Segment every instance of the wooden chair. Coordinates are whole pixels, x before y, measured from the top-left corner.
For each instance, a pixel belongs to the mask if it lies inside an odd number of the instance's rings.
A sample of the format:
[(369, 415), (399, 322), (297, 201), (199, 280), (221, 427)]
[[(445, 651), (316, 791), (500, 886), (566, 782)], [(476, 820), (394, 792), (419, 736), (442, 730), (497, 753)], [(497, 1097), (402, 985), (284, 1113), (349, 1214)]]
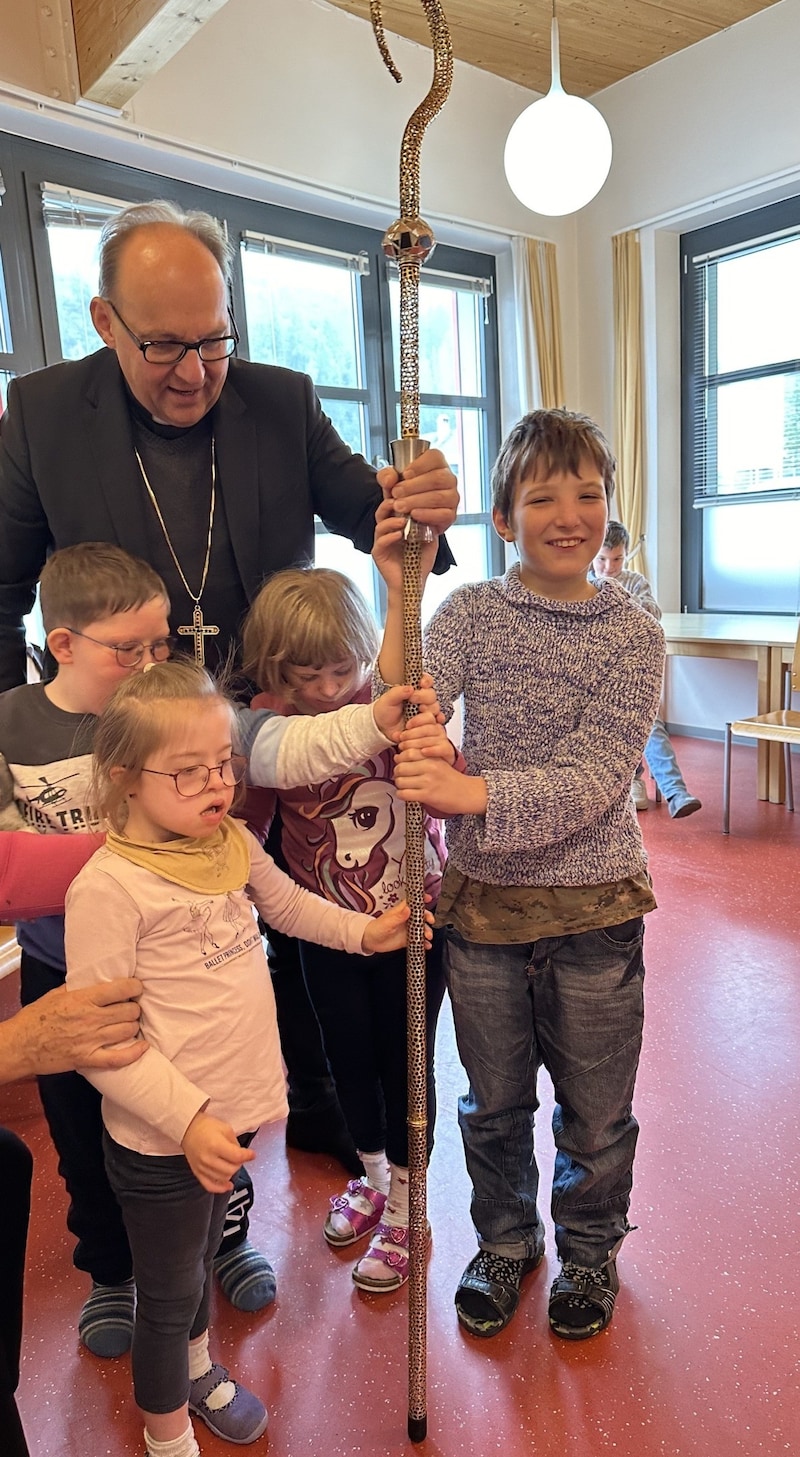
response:
[(800, 629), (799, 625), (792, 663), (785, 673), (783, 695), (784, 705), (782, 709), (726, 724), (724, 741), (723, 794), (723, 834), (730, 834), (730, 787), (732, 734), (784, 744), (785, 780), (786, 784), (785, 799), (787, 811), (794, 812), (794, 804), (791, 757), (792, 744), (800, 745), (800, 711), (792, 710), (792, 692), (800, 692)]

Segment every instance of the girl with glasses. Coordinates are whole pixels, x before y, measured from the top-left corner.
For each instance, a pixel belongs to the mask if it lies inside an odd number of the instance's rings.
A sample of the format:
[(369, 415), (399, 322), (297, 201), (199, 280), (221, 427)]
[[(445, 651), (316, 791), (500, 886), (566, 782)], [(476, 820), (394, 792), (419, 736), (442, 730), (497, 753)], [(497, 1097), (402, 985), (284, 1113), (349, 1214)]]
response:
[(198, 1457), (189, 1414), (198, 1415), (216, 1435), (237, 1445), (255, 1441), (268, 1425), (265, 1405), (210, 1358), (208, 1324), (211, 1268), (223, 1225), (233, 1173), (254, 1155), (248, 1146), (259, 1124), (285, 1116), (286, 1102), (271, 980), (253, 909), (285, 933), (363, 956), (404, 946), (408, 909), (404, 902), (376, 918), (342, 909), (303, 889), (280, 871), (241, 822), (229, 817), (245, 764), (234, 754), (235, 712), (204, 670), (188, 660), (153, 665), (122, 683), (99, 720), (94, 743), (96, 804), (110, 827), (105, 846), (79, 874), (66, 897), (68, 984), (76, 987), (134, 972), (142, 980), (141, 1029), (149, 1049), (134, 1066), (90, 1076), (102, 1094), (106, 1166), (125, 1221), (133, 1255), (137, 1302), (132, 1354), (134, 1392), (145, 1422), (145, 1444), (150, 1457)]

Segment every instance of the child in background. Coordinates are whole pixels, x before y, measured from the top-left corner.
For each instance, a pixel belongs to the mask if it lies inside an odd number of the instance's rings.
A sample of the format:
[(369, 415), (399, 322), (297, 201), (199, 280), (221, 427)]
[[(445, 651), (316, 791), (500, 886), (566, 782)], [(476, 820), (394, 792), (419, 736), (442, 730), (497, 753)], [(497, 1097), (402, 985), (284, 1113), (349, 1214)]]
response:
[[(299, 943), (303, 974), (319, 1022), (339, 1101), (366, 1172), (333, 1200), (322, 1231), (330, 1246), (343, 1249), (371, 1235), (370, 1245), (353, 1270), (353, 1280), (362, 1290), (377, 1293), (399, 1288), (408, 1274), (408, 1168), (405, 950), (364, 961), (359, 956), (329, 952), (306, 940)], [(243, 632), (245, 670), (264, 691), (252, 703), (291, 715), (324, 715), (349, 703), (368, 703), (379, 634), (367, 603), (350, 579), (333, 570), (308, 568), (281, 571), (270, 578), (251, 607)], [(403, 898), (406, 815), (393, 787), (393, 750), (385, 750), (325, 783), (277, 793), (282, 821), (282, 853), (290, 874), (303, 886), (335, 904), (375, 915)], [(443, 995), (442, 932), (436, 932), (427, 957), (427, 1064), (429, 1155), (435, 1114), (433, 1057), (436, 1023)], [(426, 817), (426, 893), (435, 905), (445, 857), (443, 833), (439, 822)]]
[(104, 1146), (109, 1177), (121, 1206), (133, 1254), (137, 1299), (132, 1358), (135, 1397), (144, 1417), (146, 1448), (151, 1457), (198, 1457), (189, 1412), (199, 1416), (216, 1435), (240, 1445), (254, 1441), (267, 1427), (267, 1409), (209, 1356), (208, 1319), (211, 1271), (235, 1170), (254, 1155), (246, 1146), (260, 1123), (285, 1116), (286, 1101), (271, 982), (248, 891), (260, 913), (279, 929), (356, 955), (390, 951), (405, 946), (408, 906), (401, 902), (377, 918), (340, 909), (301, 888), (279, 871), (248, 830), (228, 816), (247, 763), (234, 753), (234, 710), (201, 667), (187, 661), (159, 664), (119, 685), (98, 723), (94, 739), (95, 802), (110, 826), (107, 841), (70, 886), (66, 907), (67, 985), (78, 987), (133, 973), (142, 981), (141, 1030), (149, 1049), (131, 1068), (86, 1074), (103, 1095)]
[[(689, 791), (681, 773), (672, 743), (662, 718), (657, 716), (644, 751), (644, 758), (659, 789), (666, 800), (671, 817), (678, 819), (690, 816), (702, 808), (701, 801)], [(641, 573), (626, 569), (625, 563), (630, 544), (629, 532), (621, 522), (609, 521), (603, 545), (594, 559), (589, 575), (590, 582), (612, 577), (634, 598), (643, 609), (660, 621), (661, 612), (649, 582)], [(648, 810), (648, 799), (643, 777), (644, 763), (637, 768), (632, 787), (633, 802), (638, 811)]]
[[(473, 1335), (489, 1338), (506, 1327), (518, 1307), (522, 1278), (542, 1261), (544, 1243), (533, 1138), (538, 1067), (542, 1064), (553, 1079), (556, 1157), (551, 1206), (561, 1270), (549, 1293), (549, 1324), (555, 1335), (575, 1340), (594, 1336), (610, 1322), (619, 1286), (615, 1258), (626, 1235), (637, 1125), (631, 1106), (643, 1026), (643, 914), (655, 906), (629, 787), (659, 703), (665, 651), (662, 630), (613, 580), (590, 584), (586, 574), (604, 539), (615, 463), (605, 439), (589, 418), (562, 410), (538, 410), (521, 419), (502, 446), (492, 477), (494, 527), (520, 558), (503, 577), (457, 588), (435, 611), (425, 635), (425, 659), (445, 714), (463, 693), (465, 775), (453, 772), (446, 744), (430, 742), (430, 729), (408, 722), (394, 776), (402, 798), (424, 803), (447, 818), (448, 859), (436, 919), (446, 930), (445, 965), (460, 1057), (469, 1077), (469, 1090), (459, 1101), (459, 1118), (473, 1191), (471, 1210), (480, 1248), (461, 1276), (455, 1299), (459, 1322)], [(402, 526), (380, 507), (373, 554), (388, 586), (388, 610), (379, 666), (384, 681), (398, 680), (402, 666)]]

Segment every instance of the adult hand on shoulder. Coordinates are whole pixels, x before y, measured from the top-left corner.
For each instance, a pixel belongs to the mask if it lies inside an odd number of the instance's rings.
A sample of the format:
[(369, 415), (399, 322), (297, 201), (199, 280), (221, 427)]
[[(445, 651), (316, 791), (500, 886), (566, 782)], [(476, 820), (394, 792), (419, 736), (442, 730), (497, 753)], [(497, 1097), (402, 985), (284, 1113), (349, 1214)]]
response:
[(232, 1177), (241, 1165), (254, 1159), (255, 1155), (252, 1149), (245, 1149), (240, 1145), (233, 1129), (222, 1121), (201, 1111), (192, 1120), (183, 1136), (182, 1147), (187, 1160), (197, 1179), (208, 1192), (216, 1194), (232, 1191)]
[(457, 481), (440, 450), (428, 449), (413, 461), (400, 476), (393, 466), (386, 466), (377, 473), (377, 480), (387, 498), (391, 500), (401, 516), (412, 516), (414, 520), (427, 524), (437, 533), (444, 533), (455, 521), (459, 498)]
[(64, 1072), (80, 1067), (108, 1069), (125, 1067), (138, 1060), (147, 1049), (147, 1042), (137, 1039), (139, 1024), (139, 1007), (136, 998), (141, 994), (142, 984), (137, 978), (116, 980), (76, 990), (59, 987), (22, 1009), (0, 1027), (0, 1082), (23, 1076)]

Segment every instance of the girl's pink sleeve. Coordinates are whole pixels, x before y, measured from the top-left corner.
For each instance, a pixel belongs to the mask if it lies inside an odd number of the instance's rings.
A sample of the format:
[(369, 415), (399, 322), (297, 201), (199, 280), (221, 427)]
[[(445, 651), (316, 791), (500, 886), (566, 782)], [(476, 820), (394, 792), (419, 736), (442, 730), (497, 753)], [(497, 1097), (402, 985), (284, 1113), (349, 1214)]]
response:
[(78, 872), (104, 842), (104, 834), (42, 835), (14, 831), (0, 833), (0, 923), (11, 923), (47, 915), (63, 914), (67, 889)]

